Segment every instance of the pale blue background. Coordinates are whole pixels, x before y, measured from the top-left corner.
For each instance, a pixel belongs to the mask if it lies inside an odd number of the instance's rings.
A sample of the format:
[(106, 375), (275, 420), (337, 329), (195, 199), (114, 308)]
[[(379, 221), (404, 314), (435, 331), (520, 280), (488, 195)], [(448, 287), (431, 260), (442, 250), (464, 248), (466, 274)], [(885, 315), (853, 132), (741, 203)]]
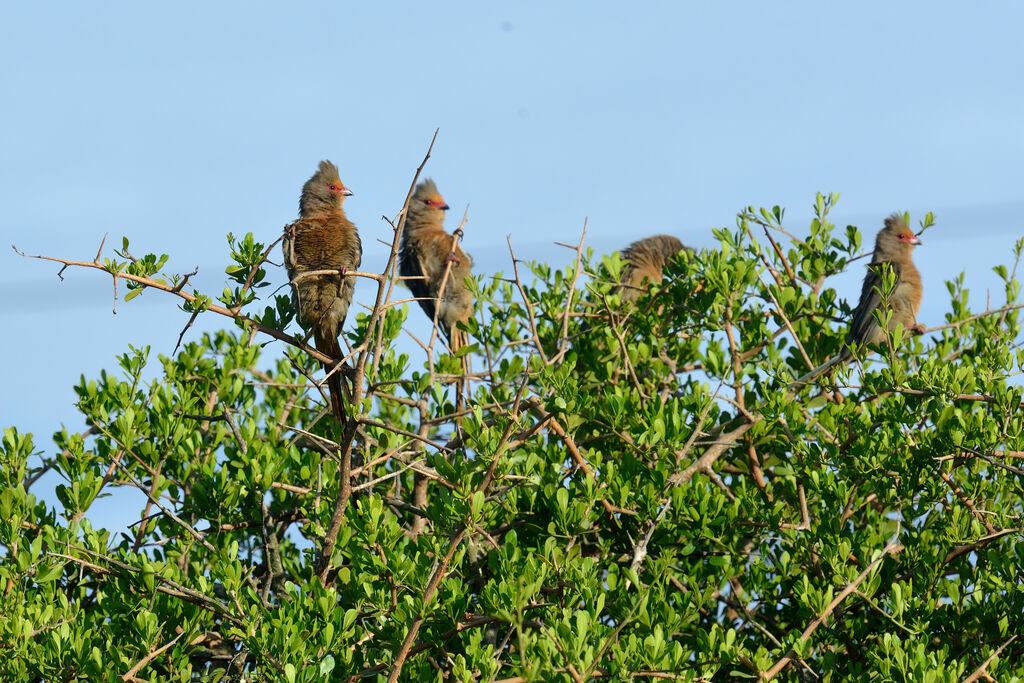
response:
[[(0, 10), (0, 224), (4, 240), (28, 252), (91, 260), (104, 233), (114, 247), (128, 234), (134, 253), (170, 252), (169, 270), (201, 269), (195, 283), (216, 295), (223, 288), (227, 231), (271, 241), (295, 214), (298, 190), (322, 157), (334, 160), (354, 193), (346, 208), (363, 235), (366, 270), (381, 269), (391, 229), (380, 218), (395, 215), (435, 128), (442, 129), (426, 174), (435, 178), (457, 217), (471, 204), (464, 245), (484, 273), (510, 269), (505, 239), (510, 234), (520, 257), (567, 263), (571, 255), (551, 242), (575, 242), (588, 216), (590, 245), (607, 252), (646, 234), (670, 231), (696, 247), (711, 244), (710, 227), (733, 225), (736, 212), (746, 205), (785, 205), (790, 229), (805, 231), (815, 191), (841, 191), (834, 222), (858, 224), (872, 236), (888, 212), (909, 209), (915, 221), (931, 209), (939, 221), (916, 256), (926, 281), (923, 323), (940, 324), (949, 302), (942, 282), (966, 268), (974, 302), (983, 307), (987, 288), (998, 285), (989, 268), (1006, 260), (1014, 240), (1024, 234), (1020, 160), (1024, 145), (1020, 3), (859, 2), (846, 4), (738, 2), (707, 3), (537, 2), (266, 3), (252, 2), (6, 3)], [(59, 425), (82, 429), (71, 388), (81, 372), (94, 377), (131, 343), (169, 354), (187, 318), (171, 297), (152, 292), (112, 310), (110, 281), (94, 271), (69, 271), (61, 284), (55, 267), (8, 253), (0, 258), (2, 353), (0, 423), (35, 432), (43, 448)], [(836, 284), (847, 298), (856, 298), (863, 270), (859, 263)], [(210, 314), (198, 326), (208, 330), (226, 322)], [(425, 333), (426, 318), (413, 310), (413, 329)], [(363, 284), (356, 299), (369, 302), (371, 289)]]

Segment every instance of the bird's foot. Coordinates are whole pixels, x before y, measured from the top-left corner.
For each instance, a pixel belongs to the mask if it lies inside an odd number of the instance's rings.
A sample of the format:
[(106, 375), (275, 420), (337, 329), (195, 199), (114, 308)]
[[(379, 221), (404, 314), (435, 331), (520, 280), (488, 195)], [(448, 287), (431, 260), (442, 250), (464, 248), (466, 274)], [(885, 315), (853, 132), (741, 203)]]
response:
[(915, 324), (907, 328), (909, 332), (916, 336), (919, 336), (925, 333), (925, 327), (919, 323), (915, 323)]
[(461, 262), (454, 252), (450, 252), (448, 256), (448, 261), (449, 261), (457, 265)]

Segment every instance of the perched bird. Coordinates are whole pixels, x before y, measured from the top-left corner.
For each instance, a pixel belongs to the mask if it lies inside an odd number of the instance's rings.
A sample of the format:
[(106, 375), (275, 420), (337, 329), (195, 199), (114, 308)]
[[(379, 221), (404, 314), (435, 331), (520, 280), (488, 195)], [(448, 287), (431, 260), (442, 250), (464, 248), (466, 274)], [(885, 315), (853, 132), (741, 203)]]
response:
[[(889, 265), (896, 277), (896, 285), (886, 305), (893, 312), (887, 329), (892, 330), (900, 323), (905, 330), (924, 332), (915, 320), (922, 300), (922, 287), (920, 275), (911, 258), (912, 249), (921, 242), (897, 213), (885, 219), (885, 227), (877, 234), (874, 252), (865, 277), (859, 302), (848, 334), (847, 343), (870, 344), (882, 344), (887, 338), (887, 330), (880, 327), (874, 315), (882, 302), (879, 292), (883, 284), (884, 263)], [(844, 352), (849, 356), (849, 345)]]
[(664, 268), (671, 258), (681, 251), (692, 251), (692, 249), (683, 245), (676, 237), (668, 235), (654, 235), (634, 242), (620, 253), (626, 263), (621, 273), (619, 293), (622, 303), (635, 302), (644, 291), (642, 286), (646, 280), (652, 285), (662, 282)]
[[(456, 327), (458, 322), (468, 320), (474, 313), (473, 295), (465, 283), (465, 278), (471, 275), (473, 261), (457, 244), (453, 249), (453, 236), (444, 230), (443, 221), (449, 207), (439, 192), (433, 180), (427, 179), (418, 184), (410, 201), (402, 240), (400, 256), (400, 273), (408, 286), (429, 318), (434, 321), (435, 316), (453, 351), (465, 345), (464, 333)], [(451, 267), (442, 293), (441, 286), (448, 262)]]
[[(343, 356), (338, 338), (353, 296), (354, 277), (346, 277), (345, 272), (357, 269), (361, 261), (362, 246), (356, 227), (347, 218), (343, 208), (345, 198), (353, 194), (340, 180), (337, 167), (327, 160), (319, 162), (319, 168), (303, 186), (299, 203), (299, 219), (285, 227), (282, 245), (284, 260), (292, 289), (294, 303), (302, 320), (311, 328), (317, 349), (339, 363)], [(325, 364), (333, 411), (340, 422), (344, 420), (344, 406), (339, 371), (331, 372), (335, 364)], [(315, 271), (337, 271), (331, 274), (303, 275)]]
[[(853, 316), (844, 347), (840, 354), (794, 382), (791, 387), (808, 382), (830, 368), (851, 358), (853, 347), (868, 344), (880, 345), (886, 342), (890, 331), (901, 325), (905, 331), (920, 334), (925, 330), (915, 319), (922, 300), (922, 287), (920, 275), (911, 258), (913, 247), (922, 243), (900, 215), (894, 213), (885, 220), (883, 229), (877, 235), (873, 254), (863, 284), (859, 301)], [(895, 288), (884, 302), (881, 294), (887, 268), (895, 275)], [(874, 313), (883, 306), (892, 312), (886, 329), (880, 326)]]
[[(692, 252), (692, 248), (684, 246), (678, 238), (669, 235), (659, 234), (636, 240), (620, 252), (624, 263), (619, 276), (619, 285), (615, 289), (624, 310), (628, 310), (651, 286), (659, 284), (663, 279), (663, 269), (676, 254), (686, 251)], [(583, 338), (591, 337), (592, 319), (603, 319), (607, 324), (608, 320), (603, 314), (591, 312), (580, 326), (577, 336)], [(608, 350), (600, 333), (595, 339), (594, 343), (598, 352), (602, 355)], [(577, 372), (584, 373), (591, 369), (581, 360), (588, 357), (585, 352), (577, 363)], [(592, 302), (584, 305), (594, 310), (598, 310)], [(612, 377), (617, 379), (619, 370), (616, 370)]]

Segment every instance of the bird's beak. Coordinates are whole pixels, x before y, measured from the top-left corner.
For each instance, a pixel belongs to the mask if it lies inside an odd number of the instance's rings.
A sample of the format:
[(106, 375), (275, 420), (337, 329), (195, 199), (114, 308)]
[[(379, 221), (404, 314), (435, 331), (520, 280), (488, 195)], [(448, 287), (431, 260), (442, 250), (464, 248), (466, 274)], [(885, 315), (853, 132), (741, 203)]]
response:
[(446, 211), (450, 209), (449, 205), (446, 203), (439, 207), (441, 210)]
[(909, 243), (913, 245), (921, 245), (922, 243), (920, 239), (915, 235), (912, 235), (911, 239), (910, 239)]
[(346, 187), (343, 187), (342, 194), (344, 196), (351, 196), (354, 194), (351, 190)]

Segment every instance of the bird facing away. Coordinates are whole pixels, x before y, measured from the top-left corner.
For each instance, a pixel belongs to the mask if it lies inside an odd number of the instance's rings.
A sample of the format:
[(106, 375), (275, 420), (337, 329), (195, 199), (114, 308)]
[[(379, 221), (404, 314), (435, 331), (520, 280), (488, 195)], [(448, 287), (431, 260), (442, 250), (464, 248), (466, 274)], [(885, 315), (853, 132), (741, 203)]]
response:
[[(344, 275), (347, 271), (356, 270), (360, 265), (362, 248), (356, 227), (348, 220), (343, 209), (344, 199), (353, 194), (340, 180), (337, 166), (326, 160), (320, 162), (318, 169), (303, 186), (299, 203), (299, 219), (285, 227), (282, 245), (284, 261), (291, 284), (294, 304), (302, 320), (311, 328), (317, 349), (337, 361), (343, 357), (338, 338), (353, 296), (354, 277)], [(325, 365), (333, 410), (340, 422), (345, 418), (343, 405), (339, 372), (330, 372), (335, 364)], [(336, 273), (302, 276), (313, 271), (336, 271)]]
[[(853, 346), (868, 344), (881, 345), (888, 341), (888, 332), (901, 325), (905, 332), (922, 333), (924, 329), (915, 321), (922, 299), (922, 287), (920, 275), (911, 258), (913, 247), (922, 243), (899, 214), (894, 213), (885, 220), (883, 229), (877, 235), (874, 249), (862, 287), (861, 295), (853, 316), (844, 347), (838, 355), (794, 382), (790, 387), (793, 388), (810, 381), (832, 367), (851, 358)], [(895, 288), (885, 301), (881, 295), (886, 269), (890, 269), (895, 277)], [(892, 312), (886, 329), (876, 321), (875, 312), (883, 307)]]
[(622, 257), (626, 262), (621, 274), (620, 280), (622, 284), (619, 289), (620, 298), (623, 303), (637, 301), (644, 291), (642, 286), (646, 280), (652, 285), (660, 283), (663, 278), (663, 269), (673, 256), (682, 251), (692, 251), (691, 247), (685, 247), (677, 237), (662, 234), (641, 239), (634, 242), (621, 252)]
[[(474, 313), (474, 303), (472, 294), (464, 281), (471, 273), (473, 261), (458, 244), (452, 250), (453, 236), (444, 230), (443, 221), (449, 207), (439, 192), (433, 180), (427, 179), (418, 184), (410, 201), (402, 240), (400, 258), (400, 275), (412, 279), (404, 280), (428, 317), (433, 321), (435, 316), (453, 351), (465, 344), (464, 334), (457, 327), (458, 322), (468, 320)], [(442, 293), (441, 284), (449, 261), (452, 265)]]

